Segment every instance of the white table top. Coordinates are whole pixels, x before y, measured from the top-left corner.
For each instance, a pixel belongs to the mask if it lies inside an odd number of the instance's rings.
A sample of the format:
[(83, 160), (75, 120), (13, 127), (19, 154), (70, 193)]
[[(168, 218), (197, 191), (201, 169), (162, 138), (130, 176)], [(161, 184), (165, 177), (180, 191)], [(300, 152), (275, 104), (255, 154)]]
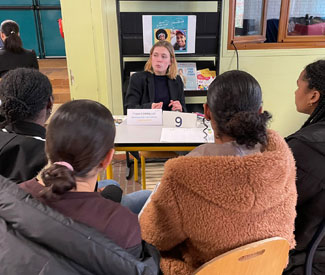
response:
[[(169, 145), (174, 144), (187, 146), (185, 145), (197, 145), (208, 142), (204, 140), (204, 133), (202, 136), (202, 140), (200, 143), (197, 138), (191, 141), (191, 137), (187, 137), (185, 141), (180, 141), (176, 137), (175, 140), (170, 142), (161, 141), (162, 126), (141, 126), (127, 125), (127, 121), (125, 119), (121, 124), (116, 127), (116, 132), (115, 145), (145, 145), (160, 144)], [(198, 126), (203, 134), (203, 128), (204, 126), (199, 123)]]

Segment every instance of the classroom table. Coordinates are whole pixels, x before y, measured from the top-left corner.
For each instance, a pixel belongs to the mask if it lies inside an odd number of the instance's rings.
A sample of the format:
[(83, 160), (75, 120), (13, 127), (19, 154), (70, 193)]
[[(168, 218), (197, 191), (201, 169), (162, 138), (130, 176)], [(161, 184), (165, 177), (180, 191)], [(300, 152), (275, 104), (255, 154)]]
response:
[[(141, 126), (127, 125), (127, 121), (125, 119), (121, 124), (117, 125), (116, 129), (115, 146), (116, 151), (181, 151), (191, 151), (196, 147), (204, 143), (211, 142), (211, 137), (209, 141), (204, 139), (202, 134), (202, 140), (200, 141), (196, 138), (195, 140), (191, 140), (191, 137), (187, 137), (187, 141), (161, 141), (161, 136), (163, 129), (163, 125), (157, 126)], [(145, 173), (144, 169), (145, 165), (145, 160), (141, 155), (142, 180), (142, 184), (145, 189), (145, 181), (144, 177)], [(134, 162), (134, 172), (135, 180), (138, 181), (138, 161), (135, 157)], [(107, 169), (107, 178), (112, 179), (113, 177), (112, 164)], [(202, 124), (202, 120), (198, 120), (197, 126), (203, 134), (204, 125)]]

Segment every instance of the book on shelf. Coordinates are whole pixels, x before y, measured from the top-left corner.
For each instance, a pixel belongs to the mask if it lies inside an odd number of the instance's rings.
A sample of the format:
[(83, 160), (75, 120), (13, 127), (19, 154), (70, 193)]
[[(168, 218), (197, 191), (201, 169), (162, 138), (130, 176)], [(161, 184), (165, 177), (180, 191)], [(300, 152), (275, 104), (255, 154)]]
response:
[(197, 76), (196, 63), (185, 63), (179, 62), (178, 65), (178, 74), (181, 78), (184, 84), (184, 90), (197, 90)]
[(216, 71), (211, 71), (208, 69), (197, 70), (197, 89), (200, 90), (207, 90), (209, 86), (215, 78), (216, 76)]

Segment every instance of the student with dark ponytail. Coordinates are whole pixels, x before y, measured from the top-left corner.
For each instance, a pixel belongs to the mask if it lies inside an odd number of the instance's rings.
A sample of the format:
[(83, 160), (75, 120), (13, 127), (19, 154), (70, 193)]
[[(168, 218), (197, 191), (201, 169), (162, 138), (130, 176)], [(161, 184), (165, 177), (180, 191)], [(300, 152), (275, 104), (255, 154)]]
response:
[(34, 50), (27, 50), (23, 48), (22, 41), (20, 37), (19, 26), (15, 21), (10, 20), (6, 20), (1, 23), (0, 34), (1, 39), (3, 42), (3, 48), (0, 49), (0, 78), (8, 71), (20, 67), (32, 68), (39, 69), (37, 58)]
[(141, 213), (140, 218), (142, 237), (160, 250), (162, 256), (161, 267), (164, 274), (190, 274), (201, 265), (219, 255), (237, 247), (256, 241), (276, 236), (286, 238), (293, 249), (295, 245), (294, 234), (295, 204), (296, 206), (295, 167), (293, 156), (284, 140), (274, 131), (267, 129), (267, 124), (272, 115), (262, 109), (262, 94), (260, 84), (249, 74), (242, 71), (230, 71), (217, 76), (208, 89), (207, 102), (204, 106), (206, 119), (210, 120), (215, 136), (215, 143), (201, 145), (186, 156), (170, 160), (165, 165), (165, 171), (160, 184)]
[(89, 100), (75, 100), (63, 104), (54, 114), (47, 128), (45, 148), (49, 163), (40, 174), (40, 179), (35, 179), (21, 183), (20, 187), (57, 211), (74, 220), (95, 228), (121, 247), (127, 250), (136, 257), (142, 256), (142, 240), (137, 215), (120, 204), (104, 198), (99, 192), (94, 192), (98, 173), (106, 169), (112, 159), (114, 152), (115, 124), (112, 115), (108, 109), (100, 103)]
[[(306, 261), (306, 255), (310, 248), (317, 230), (325, 219), (325, 153), (325, 60), (319, 60), (308, 65), (301, 73), (297, 81), (298, 88), (295, 92), (295, 100), (297, 111), (301, 113), (308, 114), (308, 118), (300, 130), (286, 138), (288, 144), (292, 151), (296, 161), (297, 171), (297, 183), (296, 181), (298, 195), (297, 210), (297, 217), (295, 223), (295, 233), (297, 245), (295, 250), (291, 251), (289, 265), (284, 275), (303, 275)], [(325, 238), (320, 243), (315, 253), (313, 264), (313, 274), (325, 274)]]
[(47, 164), (47, 159), (44, 151), (45, 131), (46, 131), (44, 126), (52, 111), (53, 101), (51, 84), (48, 78), (37, 70), (24, 68), (18, 68), (7, 73), (0, 82), (0, 175), (10, 179), (15, 182), (18, 183), (28, 180), (36, 176), (41, 169)]

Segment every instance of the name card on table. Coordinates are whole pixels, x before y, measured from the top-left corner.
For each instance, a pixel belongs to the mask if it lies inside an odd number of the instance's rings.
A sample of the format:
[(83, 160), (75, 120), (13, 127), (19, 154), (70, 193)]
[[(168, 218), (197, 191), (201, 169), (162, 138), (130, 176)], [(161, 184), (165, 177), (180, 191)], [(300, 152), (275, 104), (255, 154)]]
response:
[(162, 110), (160, 109), (128, 109), (127, 112), (127, 125), (162, 125)]
[(196, 128), (197, 120), (197, 115), (195, 114), (190, 113), (186, 113), (171, 111), (163, 111), (163, 127), (167, 127), (170, 128), (174, 127), (181, 128)]

